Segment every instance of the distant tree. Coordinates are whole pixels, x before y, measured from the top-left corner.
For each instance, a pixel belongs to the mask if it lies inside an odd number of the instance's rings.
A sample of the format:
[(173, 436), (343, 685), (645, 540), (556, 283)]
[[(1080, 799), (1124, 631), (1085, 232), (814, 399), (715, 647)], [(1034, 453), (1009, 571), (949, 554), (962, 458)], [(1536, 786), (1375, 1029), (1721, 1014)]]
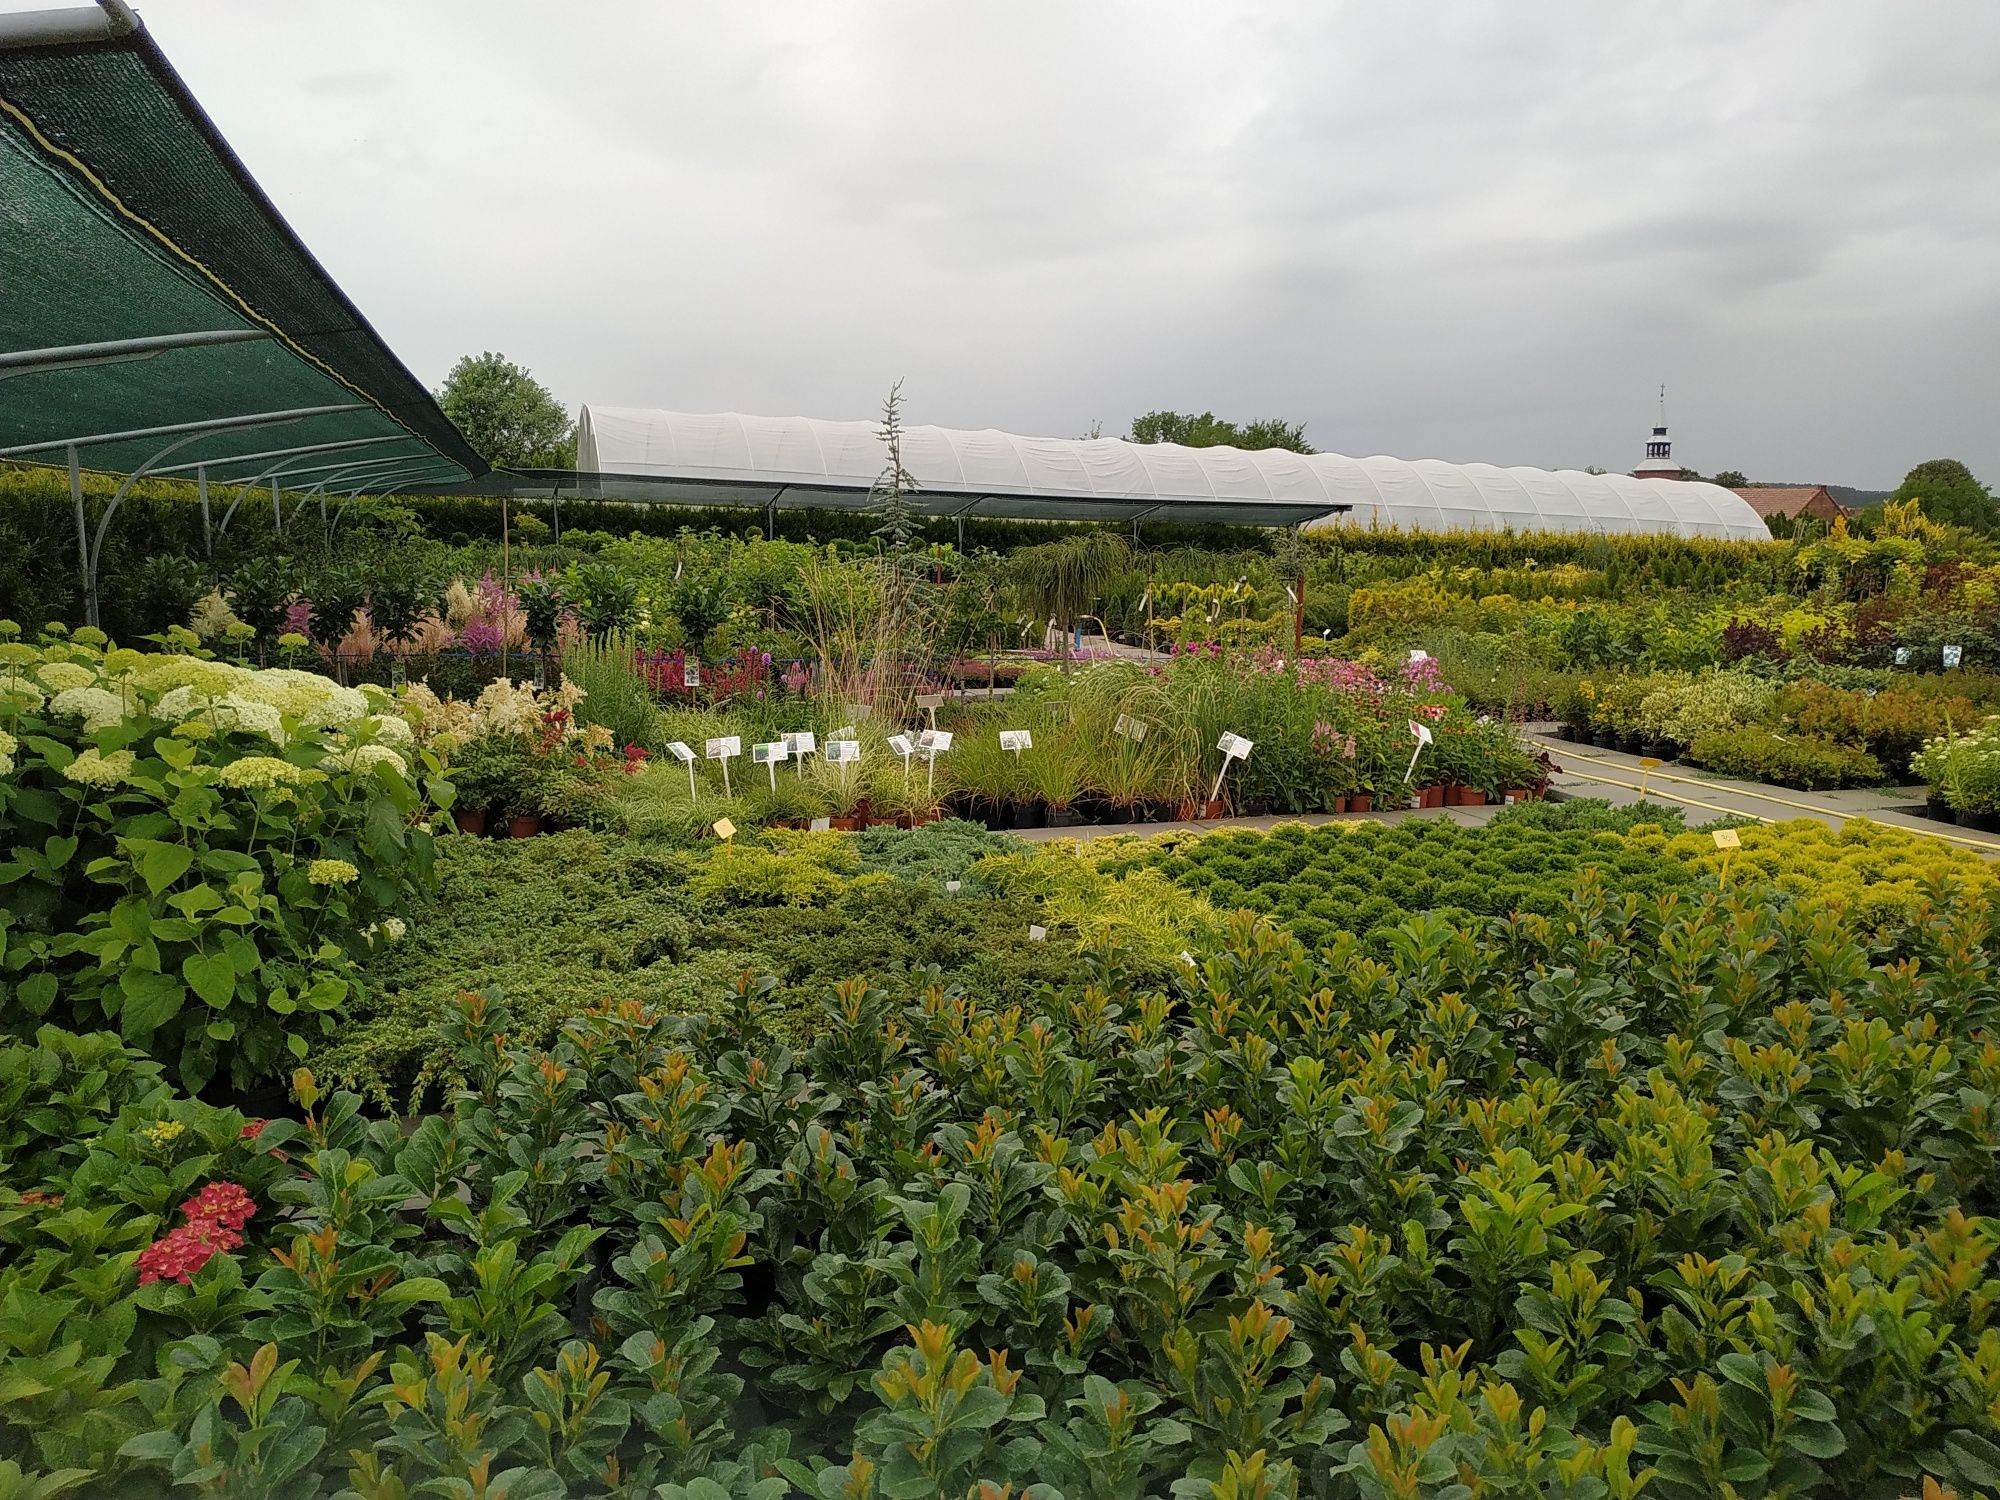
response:
[(1316, 451), (1305, 439), (1305, 424), (1270, 418), (1240, 424), (1217, 418), (1211, 411), (1195, 415), (1162, 410), (1148, 413), (1133, 420), (1128, 440), (1137, 443), (1175, 443), (1190, 447), (1228, 446), (1251, 450), (1277, 448), (1307, 455)]
[(1746, 488), (1749, 482), (1744, 474), (1740, 471), (1729, 470), (1717, 473), (1714, 477), (1713, 482), (1720, 486), (1728, 488)]
[(1925, 461), (1910, 470), (1888, 501), (1918, 500), (1923, 514), (1932, 521), (1989, 533), (2000, 529), (2000, 505), (1985, 485), (1981, 484), (1963, 463), (1949, 458)]
[(464, 356), (454, 365), (435, 395), (444, 414), (459, 428), (473, 448), (493, 466), (505, 468), (574, 468), (576, 452), (575, 427), (564, 405), (525, 368), (490, 350), (477, 356)]

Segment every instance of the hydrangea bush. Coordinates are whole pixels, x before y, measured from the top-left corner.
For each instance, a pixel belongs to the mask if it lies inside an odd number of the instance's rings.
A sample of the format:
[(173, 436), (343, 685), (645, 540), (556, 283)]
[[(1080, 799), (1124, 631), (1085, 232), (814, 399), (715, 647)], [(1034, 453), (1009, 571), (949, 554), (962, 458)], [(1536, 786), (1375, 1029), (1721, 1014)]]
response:
[(0, 633), (0, 1026), (18, 1030), (46, 1018), (111, 1029), (172, 1065), (185, 1085), (197, 1089), (225, 1066), (238, 1087), (270, 1074), (288, 1051), (302, 1055), (309, 1035), (324, 1033), (352, 990), (352, 961), (374, 940), (363, 933), (431, 878), (430, 807), (448, 807), (452, 790), (386, 694), (291, 669), (252, 670), (190, 654), (116, 649), (95, 630), (28, 645), (10, 625)]

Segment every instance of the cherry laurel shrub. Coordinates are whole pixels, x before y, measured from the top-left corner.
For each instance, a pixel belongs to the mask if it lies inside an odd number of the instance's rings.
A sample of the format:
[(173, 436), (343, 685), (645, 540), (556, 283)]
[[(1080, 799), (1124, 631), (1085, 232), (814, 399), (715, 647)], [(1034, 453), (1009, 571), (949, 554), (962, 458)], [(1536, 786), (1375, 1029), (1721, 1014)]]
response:
[[(775, 1041), (764, 1026), (768, 986), (744, 980), (712, 1020), (677, 1021), (628, 1002), (597, 1007), (544, 1052), (515, 1045), (504, 1005), (468, 993), (442, 1023), (465, 1083), (442, 1111), (404, 1127), (298, 1074), (296, 1119), (258, 1123), (150, 1088), (108, 1038), (0, 1048), (0, 1080), (68, 1076), (40, 1050), (67, 1048), (108, 1080), (43, 1114), (0, 1165), (0, 1461), (104, 1495), (410, 1496), (1222, 1496), (1877, 1497), (1991, 1491), (1998, 1473), (2000, 1060), (1987, 1037), (2000, 1008), (1986, 907), (1948, 890), (1872, 938), (1742, 883), (1619, 898), (1590, 877), (1549, 913), (1455, 924), (1430, 914), (1314, 951), (1250, 914), (1223, 920), (1165, 985), (1135, 986), (1114, 944), (1088, 948), (1069, 979), (1001, 1009), (938, 981), (901, 1002), (859, 980), (834, 987), (804, 1048)], [(208, 1241), (146, 1258), (161, 1238), (207, 1225)]]
[(108, 1027), (169, 1065), (189, 1089), (225, 1069), (239, 1088), (267, 1076), (325, 1032), (352, 993), (354, 961), (395, 928), (392, 915), (430, 881), (433, 851), (427, 807), (450, 805), (450, 788), (380, 689), (348, 689), (309, 671), (246, 669), (188, 654), (149, 654), (113, 647), (94, 631), (39, 646), (0, 640), (0, 1027), (19, 1030), (48, 1019), (79, 1028)]

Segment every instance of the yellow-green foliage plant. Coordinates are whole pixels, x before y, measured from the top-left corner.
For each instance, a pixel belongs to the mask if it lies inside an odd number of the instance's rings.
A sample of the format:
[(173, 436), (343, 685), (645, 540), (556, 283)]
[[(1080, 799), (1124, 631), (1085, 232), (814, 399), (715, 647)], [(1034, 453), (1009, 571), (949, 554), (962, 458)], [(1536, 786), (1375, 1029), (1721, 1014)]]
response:
[(1950, 882), (1961, 901), (1984, 907), (2000, 885), (1994, 866), (1973, 852), (1929, 835), (1855, 817), (1837, 829), (1809, 818), (1739, 829), (1740, 848), (1724, 851), (1707, 831), (1668, 835), (1656, 829), (1637, 829), (1627, 837), (1642, 847), (1658, 850), (1710, 874), (1722, 874), (1726, 857), (1729, 883), (1767, 884), (1805, 907), (1832, 910), (1869, 929), (1908, 920), (1919, 907), (1935, 903), (1940, 887)]

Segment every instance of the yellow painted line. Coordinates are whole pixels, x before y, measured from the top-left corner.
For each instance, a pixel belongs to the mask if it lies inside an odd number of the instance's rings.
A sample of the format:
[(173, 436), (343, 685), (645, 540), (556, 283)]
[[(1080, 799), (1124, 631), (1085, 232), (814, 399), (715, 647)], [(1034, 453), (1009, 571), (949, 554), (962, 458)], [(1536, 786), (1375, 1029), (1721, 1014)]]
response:
[[(1850, 813), (1841, 809), (1802, 802), (1770, 792), (1746, 790), (1731, 787), (1726, 789), (1729, 794), (1773, 803), (1821, 815), (1841, 817), (1866, 816), (1862, 813)], [(1653, 779), (1717, 789), (1714, 782), (1708, 779), (1676, 775), (1659, 770), (1649, 773)], [(1623, 769), (1618, 762), (1608, 761), (1606, 757), (1556, 749), (1566, 742), (1554, 741), (1540, 741), (1547, 747), (1572, 757)]]
[(1683, 795), (1651, 788), (1641, 788), (1639, 783), (1589, 772), (1579, 771), (1571, 773), (1584, 780), (1636, 790), (1643, 790), (1649, 798), (1656, 795), (1665, 800), (1680, 803), (1725, 815), (1752, 819), (1766, 824), (1776, 820), (1759, 813), (1714, 804)]
[[(1818, 816), (1838, 819), (1843, 823), (1858, 818), (1873, 822), (1879, 826), (1917, 835), (1930, 837), (2000, 856), (2000, 844), (1927, 828), (1910, 828), (1902, 824), (1883, 823), (1863, 813), (1850, 813), (1840, 809), (1819, 807), (1772, 796), (1766, 799), (1813, 813)], [(1657, 794), (1663, 799), (1731, 816), (1749, 818), (1762, 823), (1771, 823), (1777, 820), (1759, 813), (1717, 805), (1679, 794), (1661, 791)], [(1579, 771), (1572, 773), (1581, 779), (1640, 791), (1639, 783), (1590, 772)], [(1668, 779), (1687, 784), (1706, 785), (1690, 778), (1673, 777)], [(1758, 796), (1754, 793), (1736, 793), (1731, 788), (1731, 795)], [(1606, 763), (1599, 757), (1584, 757), (1601, 764)]]

